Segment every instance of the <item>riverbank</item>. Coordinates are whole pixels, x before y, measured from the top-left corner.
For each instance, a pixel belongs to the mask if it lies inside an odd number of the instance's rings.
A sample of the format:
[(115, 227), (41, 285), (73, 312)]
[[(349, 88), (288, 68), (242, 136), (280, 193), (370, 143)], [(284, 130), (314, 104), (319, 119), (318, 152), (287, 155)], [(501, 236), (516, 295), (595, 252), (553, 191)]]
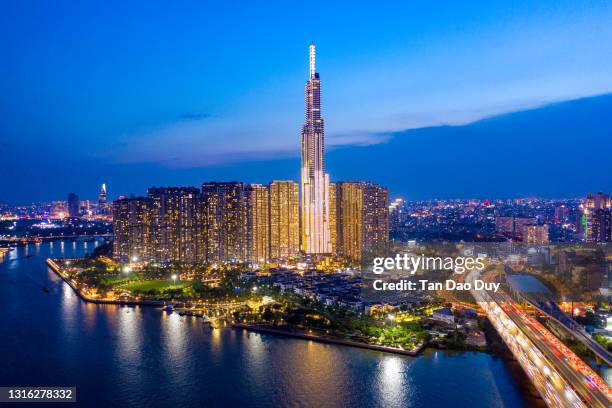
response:
[[(358, 342), (298, 332), (293, 332), (271, 328), (267, 327), (235, 323), (231, 325), (234, 328), (257, 332), (286, 336), (308, 340), (316, 341), (321, 343), (334, 344), (373, 350), (410, 356), (417, 356), (427, 344), (421, 343), (412, 350), (406, 350), (397, 348)], [(59, 265), (52, 259), (48, 258), (46, 263), (83, 301), (98, 304), (105, 304), (135, 306), (151, 306), (162, 307), (168, 304), (168, 302), (151, 300), (136, 300), (106, 299), (94, 297), (78, 287), (75, 281), (71, 279), (64, 273)]]
[(63, 281), (67, 283), (76, 294), (84, 301), (97, 304), (125, 305), (130, 306), (152, 306), (163, 307), (169, 303), (165, 301), (145, 300), (134, 300), (112, 299), (108, 299), (98, 298), (91, 295), (80, 289), (73, 280), (69, 278), (51, 258), (47, 258), (46, 263)]
[(341, 345), (384, 352), (405, 355), (415, 357), (425, 348), (426, 344), (421, 342), (418, 346), (411, 350), (407, 350), (379, 345), (375, 345), (328, 337), (293, 331), (282, 330), (264, 326), (251, 325), (239, 323), (234, 323), (231, 327), (249, 331), (262, 333), (278, 335), (314, 341), (322, 343)]

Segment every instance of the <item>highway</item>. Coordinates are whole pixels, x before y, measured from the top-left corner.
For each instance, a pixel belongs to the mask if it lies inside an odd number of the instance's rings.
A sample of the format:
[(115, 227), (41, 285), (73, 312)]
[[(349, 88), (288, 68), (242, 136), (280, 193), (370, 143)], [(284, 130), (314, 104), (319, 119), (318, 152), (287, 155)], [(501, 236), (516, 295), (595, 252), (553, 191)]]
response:
[[(573, 334), (576, 339), (580, 341), (604, 361), (607, 365), (612, 366), (612, 355), (602, 346), (598, 343), (576, 322), (568, 316), (552, 301), (548, 299), (537, 299), (526, 293), (522, 293), (515, 289), (514, 293), (521, 298), (528, 302), (543, 313), (563, 326)], [(508, 273), (508, 267), (506, 267), (506, 273)]]
[[(542, 397), (549, 406), (586, 407), (612, 407), (612, 390), (598, 375), (542, 325), (522, 310), (521, 306), (501, 289), (497, 293), (489, 291), (472, 291), (472, 293), (525, 371)], [(479, 272), (473, 271), (467, 276), (467, 281), (472, 283), (479, 278)]]

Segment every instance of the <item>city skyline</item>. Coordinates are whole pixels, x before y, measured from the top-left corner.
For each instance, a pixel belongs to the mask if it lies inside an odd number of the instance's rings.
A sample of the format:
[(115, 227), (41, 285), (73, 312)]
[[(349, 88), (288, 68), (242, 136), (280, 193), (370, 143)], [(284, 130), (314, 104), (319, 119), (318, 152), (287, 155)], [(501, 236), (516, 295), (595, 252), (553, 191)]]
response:
[[(334, 4), (315, 17), (322, 28), (335, 19), (347, 29), (342, 37), (323, 28), (313, 32), (312, 25), (297, 17), (298, 10), (269, 10), (262, 17), (296, 29), (292, 35), (277, 39), (275, 29), (246, 24), (252, 35), (242, 37), (239, 28), (223, 48), (211, 41), (211, 33), (183, 15), (212, 16), (225, 12), (210, 5), (192, 5), (169, 14), (166, 25), (152, 24), (168, 14), (162, 7), (148, 9), (146, 15), (119, 23), (111, 33), (91, 17), (94, 13), (117, 21), (117, 15), (85, 5), (68, 10), (37, 8), (15, 10), (8, 4), (1, 29), (9, 41), (1, 46), (8, 62), (2, 68), (3, 86), (8, 104), (0, 105), (2, 152), (7, 154), (0, 201), (15, 203), (57, 198), (70, 191), (93, 198), (102, 182), (112, 186), (111, 197), (143, 193), (143, 186), (159, 183), (167, 185), (193, 185), (205, 180), (244, 179), (239, 174), (248, 174), (255, 183), (277, 178), (299, 180), (299, 171), (291, 170), (300, 153), (296, 146), (296, 125), (301, 115), (299, 82), (306, 72), (300, 50), (313, 39), (322, 45), (327, 85), (325, 110), (334, 119), (327, 122), (328, 170), (336, 179), (345, 179), (355, 164), (344, 161), (344, 155), (371, 147), (371, 160), (392, 162), (409, 153), (410, 143), (441, 149), (439, 158), (428, 171), (426, 187), (408, 173), (402, 185), (389, 183), (392, 176), (373, 168), (358, 177), (388, 186), (393, 195), (418, 198), (441, 196), (520, 196), (539, 194), (546, 196), (582, 195), (585, 191), (608, 190), (611, 177), (594, 170), (588, 186), (578, 188), (576, 179), (545, 189), (529, 184), (529, 172), (508, 176), (502, 168), (488, 172), (503, 179), (509, 191), (495, 191), (488, 180), (477, 173), (471, 191), (456, 191), (442, 176), (453, 165), (444, 158), (454, 150), (443, 143), (458, 131), (471, 135), (484, 125), (477, 120), (499, 114), (533, 109), (546, 112), (550, 104), (610, 93), (609, 73), (612, 56), (604, 45), (612, 35), (609, 25), (610, 7), (602, 3), (579, 7), (567, 1), (533, 8), (522, 5), (448, 5), (448, 15), (426, 5), (416, 4), (364, 13)], [(604, 146), (585, 145), (587, 154), (609, 151), (604, 136), (610, 130), (599, 114), (611, 105), (601, 96), (575, 120), (575, 102), (562, 117), (575, 121), (568, 128), (558, 117), (532, 121), (533, 129), (518, 129), (529, 140), (572, 145), (585, 133), (590, 134)], [(477, 154), (503, 148), (506, 135), (498, 129), (489, 129), (488, 146), (480, 145)], [(66, 12), (52, 20), (80, 29), (83, 35), (64, 42), (66, 33), (45, 24), (58, 11)], [(571, 161), (542, 166), (570, 174), (584, 173), (584, 168)], [(345, 12), (368, 18), (368, 24), (344, 24)], [(263, 11), (245, 10), (234, 21), (241, 21)], [(395, 156), (386, 158), (385, 146), (401, 147)], [(178, 20), (190, 36), (171, 30)], [(418, 128), (452, 125), (438, 128), (434, 136)], [(124, 15), (134, 17), (136, 11), (127, 6)], [(131, 53), (122, 48), (108, 46), (125, 43)], [(129, 46), (133, 43), (148, 44), (142, 48)], [(560, 150), (556, 158), (564, 158), (566, 150)], [(78, 50), (88, 50), (76, 61)], [(28, 28), (27, 38), (18, 34)]]
[(612, 3), (599, 0), (578, 3), (570, 0), (437, 2), (391, 0), (380, 5), (352, 1), (295, 3), (186, 1), (178, 4), (148, 2), (58, 3), (37, 1), (0, 4), (0, 206), (0, 295), (7, 306), (0, 315), (0, 350), (6, 370), (0, 370), (0, 402), (77, 402), (84, 406), (304, 406), (609, 407), (612, 403), (612, 152)]

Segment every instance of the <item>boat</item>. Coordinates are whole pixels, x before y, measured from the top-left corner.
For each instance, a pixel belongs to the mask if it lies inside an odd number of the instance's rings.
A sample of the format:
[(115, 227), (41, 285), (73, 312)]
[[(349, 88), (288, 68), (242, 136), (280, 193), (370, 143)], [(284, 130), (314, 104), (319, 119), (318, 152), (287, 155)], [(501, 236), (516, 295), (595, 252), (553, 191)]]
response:
[(166, 312), (170, 313), (174, 311), (174, 307), (171, 305), (167, 305), (163, 307), (162, 310)]

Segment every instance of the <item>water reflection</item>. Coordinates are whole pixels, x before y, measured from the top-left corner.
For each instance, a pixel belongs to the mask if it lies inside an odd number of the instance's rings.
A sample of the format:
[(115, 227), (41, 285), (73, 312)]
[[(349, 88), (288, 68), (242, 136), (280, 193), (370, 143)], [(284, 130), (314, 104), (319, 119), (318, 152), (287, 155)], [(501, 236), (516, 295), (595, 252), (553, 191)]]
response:
[(121, 308), (115, 308), (114, 313), (117, 323), (119, 331), (117, 353), (119, 359), (130, 362), (132, 364), (137, 364), (142, 352), (142, 343), (143, 339), (142, 324), (142, 318), (140, 308), (135, 308), (123, 307)]
[(410, 390), (405, 383), (404, 368), (404, 364), (407, 360), (405, 358), (397, 356), (384, 356), (379, 365), (378, 376), (379, 390), (380, 396), (385, 406), (403, 406), (406, 399), (405, 393), (410, 393)]
[[(469, 406), (477, 408), (503, 403), (507, 407), (525, 406), (525, 402), (503, 362), (485, 354), (469, 354), (457, 357), (440, 352), (412, 358), (269, 335), (249, 334), (240, 330), (203, 328), (200, 320), (166, 314), (155, 308), (134, 308), (87, 304), (81, 301), (68, 286), (50, 272), (44, 262), (45, 257), (81, 256), (96, 243), (63, 246), (59, 242), (37, 245), (39, 257), (25, 258), (25, 249), (12, 250), (0, 267), (0, 279), (11, 277), (0, 285), (0, 297), (7, 306), (0, 315), (0, 327), (13, 329), (0, 331), (0, 351), (3, 366), (11, 370), (0, 370), (0, 384), (68, 384), (78, 386), (80, 405), (87, 406), (129, 406), (232, 406), (274, 407), (281, 406), (353, 407), (404, 406)], [(52, 288), (51, 294), (40, 290), (43, 284)]]

